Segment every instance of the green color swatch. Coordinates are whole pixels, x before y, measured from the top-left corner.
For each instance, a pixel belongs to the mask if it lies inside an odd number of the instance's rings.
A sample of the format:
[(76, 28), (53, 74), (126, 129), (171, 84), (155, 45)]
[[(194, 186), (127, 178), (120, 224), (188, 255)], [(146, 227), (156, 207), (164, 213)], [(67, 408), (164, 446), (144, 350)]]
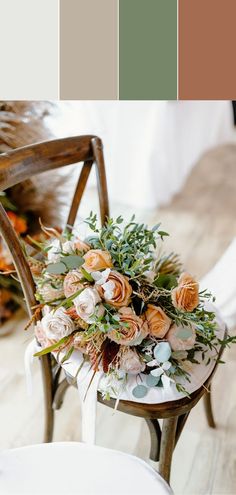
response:
[(119, 0), (119, 100), (140, 100), (177, 99), (177, 0)]

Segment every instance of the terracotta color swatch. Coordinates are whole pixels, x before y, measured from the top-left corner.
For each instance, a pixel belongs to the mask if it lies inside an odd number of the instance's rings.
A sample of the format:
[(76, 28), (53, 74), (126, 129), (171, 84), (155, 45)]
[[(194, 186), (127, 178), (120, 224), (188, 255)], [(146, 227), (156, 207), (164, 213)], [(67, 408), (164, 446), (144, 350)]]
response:
[(236, 0), (179, 0), (179, 99), (235, 99), (236, 95), (236, 79), (235, 46), (236, 35), (235, 30), (236, 8)]
[(117, 24), (118, 0), (60, 0), (60, 99), (117, 99), (118, 95), (118, 64), (117, 57), (118, 43)]

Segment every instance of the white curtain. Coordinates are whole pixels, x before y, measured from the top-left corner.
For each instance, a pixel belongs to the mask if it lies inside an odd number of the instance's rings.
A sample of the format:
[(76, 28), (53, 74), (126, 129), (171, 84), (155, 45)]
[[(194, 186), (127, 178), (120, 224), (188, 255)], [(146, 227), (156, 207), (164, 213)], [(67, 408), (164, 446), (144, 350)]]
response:
[(56, 136), (64, 136), (84, 134), (95, 134), (103, 138), (108, 181), (109, 193), (111, 200), (137, 208), (154, 208), (169, 202), (175, 193), (181, 189), (189, 173), (202, 154), (213, 147), (234, 140), (234, 135), (232, 105), (230, 101), (127, 101), (77, 101), (58, 103), (58, 109), (56, 119), (49, 119), (48, 123)]

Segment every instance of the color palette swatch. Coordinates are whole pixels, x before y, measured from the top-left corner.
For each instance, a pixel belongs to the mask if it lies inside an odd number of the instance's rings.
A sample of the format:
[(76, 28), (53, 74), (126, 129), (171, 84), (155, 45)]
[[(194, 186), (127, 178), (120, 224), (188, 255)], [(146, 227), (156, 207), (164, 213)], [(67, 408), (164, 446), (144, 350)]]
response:
[(11, 99), (152, 100), (201, 99), (236, 99), (236, 71), (234, 61), (236, 0), (0, 0), (1, 29), (0, 34), (1, 58), (0, 99)]

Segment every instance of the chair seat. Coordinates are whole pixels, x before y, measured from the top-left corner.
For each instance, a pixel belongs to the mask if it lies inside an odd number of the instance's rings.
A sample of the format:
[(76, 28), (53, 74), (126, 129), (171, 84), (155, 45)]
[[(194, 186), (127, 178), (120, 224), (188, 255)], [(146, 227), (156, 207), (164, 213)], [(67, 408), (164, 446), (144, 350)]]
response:
[(0, 491), (1, 495), (14, 494), (36, 494), (40, 495), (65, 494), (70, 495), (74, 494), (89, 495), (105, 494), (114, 495), (151, 494), (166, 495), (173, 493), (169, 486), (150, 466), (143, 461), (133, 456), (117, 451), (75, 442), (61, 442), (63, 443), (41, 444), (8, 450), (0, 452)]

